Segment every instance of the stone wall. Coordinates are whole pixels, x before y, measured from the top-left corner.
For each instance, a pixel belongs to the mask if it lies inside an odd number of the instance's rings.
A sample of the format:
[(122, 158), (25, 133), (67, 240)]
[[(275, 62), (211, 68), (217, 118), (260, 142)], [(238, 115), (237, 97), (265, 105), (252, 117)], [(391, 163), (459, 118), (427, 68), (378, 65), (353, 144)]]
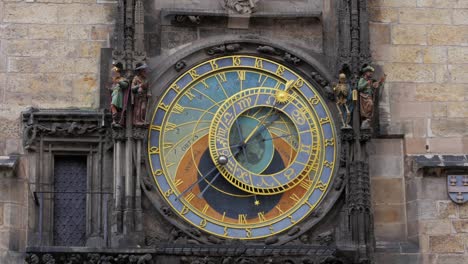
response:
[[(114, 18), (115, 4), (97, 4), (95, 0), (0, 0), (0, 155), (7, 155), (13, 153), (22, 153), (20, 123), (20, 112), (29, 106), (45, 108), (56, 108), (75, 107), (86, 108), (97, 107), (99, 100), (98, 84), (101, 47), (109, 47)], [(0, 263), (22, 263), (13, 260), (21, 257), (18, 252), (25, 251), (28, 215), (27, 209), (28, 203), (33, 203), (27, 184), (27, 176), (28, 172), (27, 157), (22, 157), (19, 164), (16, 178), (0, 178)]]
[(371, 167), (374, 209), (375, 213), (375, 229), (378, 247), (381, 251), (377, 256), (378, 263), (465, 263), (468, 256), (468, 222), (466, 212), (468, 205), (458, 206), (450, 200), (447, 193), (446, 175), (447, 171), (441, 170), (434, 174), (427, 170), (414, 170), (412, 155), (431, 154), (468, 154), (468, 0), (411, 0), (405, 1), (383, 0), (369, 0), (369, 6), (372, 56), (377, 65), (388, 75), (380, 109), (382, 131), (384, 135), (402, 135), (401, 139), (375, 140), (372, 146)]
[(468, 153), (468, 46), (468, 0), (410, 0), (406, 1), (370, 0), (369, 3), (372, 56), (388, 75), (385, 91), (383, 110), (389, 113), (384, 132), (390, 134), (404, 134), (406, 154), (424, 153)]

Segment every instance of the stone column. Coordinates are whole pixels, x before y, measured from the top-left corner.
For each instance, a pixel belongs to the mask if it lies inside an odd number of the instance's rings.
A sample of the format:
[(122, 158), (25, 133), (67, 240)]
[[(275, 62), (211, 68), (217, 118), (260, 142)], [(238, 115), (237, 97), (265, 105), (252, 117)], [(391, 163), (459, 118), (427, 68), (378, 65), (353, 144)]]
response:
[(123, 224), (122, 220), (123, 216), (123, 208), (122, 203), (124, 191), (123, 181), (122, 164), (125, 157), (122, 152), (125, 138), (125, 130), (121, 128), (113, 128), (114, 150), (113, 172), (114, 178), (114, 207), (112, 221), (112, 227), (111, 229), (113, 234), (120, 234), (123, 230)]

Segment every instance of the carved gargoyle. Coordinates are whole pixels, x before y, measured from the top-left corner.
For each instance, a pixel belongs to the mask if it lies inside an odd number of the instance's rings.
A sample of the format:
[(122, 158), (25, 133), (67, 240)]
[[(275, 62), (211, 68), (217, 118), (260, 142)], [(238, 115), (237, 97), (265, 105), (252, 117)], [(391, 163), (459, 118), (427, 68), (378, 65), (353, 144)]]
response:
[(240, 14), (250, 14), (255, 12), (256, 10), (256, 4), (260, 1), (258, 0), (222, 0), (221, 4), (226, 10), (230, 12), (234, 12)]

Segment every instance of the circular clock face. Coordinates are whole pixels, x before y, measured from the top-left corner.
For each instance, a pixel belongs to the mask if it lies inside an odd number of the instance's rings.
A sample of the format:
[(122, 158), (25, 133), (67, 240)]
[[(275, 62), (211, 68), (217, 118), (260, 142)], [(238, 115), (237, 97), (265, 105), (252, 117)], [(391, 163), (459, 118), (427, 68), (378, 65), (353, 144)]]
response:
[(181, 218), (196, 227), (216, 236), (239, 239), (258, 239), (282, 232), (298, 223), (314, 210), (326, 193), (334, 173), (337, 152), (335, 127), (329, 111), (324, 101), (315, 89), (297, 73), (283, 65), (260, 57), (239, 55), (216, 58), (202, 63), (190, 69), (174, 81), (163, 93), (154, 111), (149, 132), (148, 151), (152, 175), (164, 199)]

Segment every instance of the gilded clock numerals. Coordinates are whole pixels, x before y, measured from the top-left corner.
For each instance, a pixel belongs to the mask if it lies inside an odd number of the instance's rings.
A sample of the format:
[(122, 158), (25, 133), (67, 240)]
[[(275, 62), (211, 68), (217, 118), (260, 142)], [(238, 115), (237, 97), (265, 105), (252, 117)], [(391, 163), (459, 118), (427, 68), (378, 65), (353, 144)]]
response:
[(219, 68), (218, 63), (217, 65), (216, 60), (212, 60), (211, 62), (210, 60), (210, 64), (213, 70), (215, 70)]
[(249, 228), (247, 228), (245, 229), (246, 233), (246, 237), (251, 238), (252, 236), (252, 230)]
[(299, 185), (304, 189), (307, 190), (311, 189), (312, 185), (312, 181), (308, 179), (304, 179)]
[(188, 91), (187, 91), (183, 94), (191, 101), (196, 97), (192, 92)]
[(246, 78), (246, 72), (241, 70), (242, 71), (238, 71), (237, 73), (238, 75), (238, 79), (241, 81), (244, 81)]
[(239, 66), (241, 63), (241, 57), (237, 56), (234, 56), (232, 57), (233, 63), (234, 66)]
[(200, 222), (199, 225), (202, 229), (203, 228), (207, 226), (207, 221), (204, 217)]
[(175, 104), (173, 107), (172, 112), (175, 113), (180, 114), (184, 112), (185, 108), (179, 104)]
[(263, 67), (263, 60), (258, 58), (256, 58), (255, 61), (255, 68), (262, 69)]
[(184, 183), (184, 181), (180, 179), (177, 179), (175, 182), (175, 186), (177, 187), (182, 184)]
[(266, 220), (264, 212), (258, 212), (258, 216), (259, 222), (265, 222)]
[(184, 205), (180, 213), (183, 215), (187, 214), (190, 210), (189, 209), (188, 207)]
[(279, 65), (276, 71), (276, 74), (282, 76), (284, 73), (285, 72), (285, 68), (284, 67), (280, 65), (280, 67)]
[(199, 77), (200, 77), (200, 76), (195, 69), (191, 70), (190, 69), (189, 73), (192, 78), (195, 79)]
[(238, 217), (238, 223), (241, 224), (247, 224), (247, 214), (239, 214)]

